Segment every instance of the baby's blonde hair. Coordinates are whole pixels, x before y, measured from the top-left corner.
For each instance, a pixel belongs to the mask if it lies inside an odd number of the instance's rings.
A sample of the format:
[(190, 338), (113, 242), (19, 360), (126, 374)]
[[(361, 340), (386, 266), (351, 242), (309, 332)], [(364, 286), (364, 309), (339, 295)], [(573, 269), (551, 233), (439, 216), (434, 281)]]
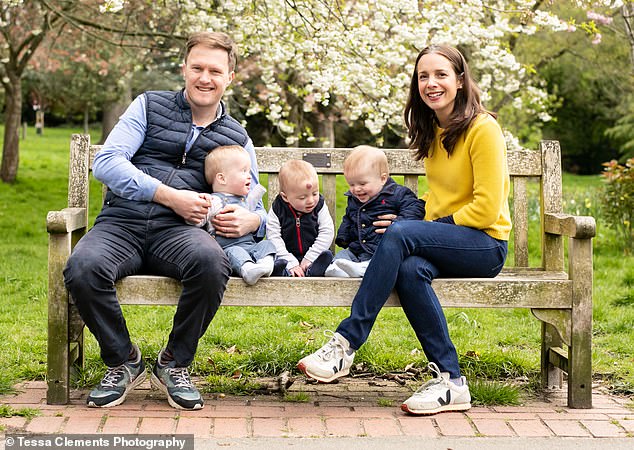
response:
[(318, 188), (318, 175), (314, 166), (306, 161), (297, 159), (293, 159), (284, 163), (279, 170), (279, 177), (280, 191), (285, 193), (293, 186), (297, 186), (301, 183), (307, 183), (305, 184), (316, 183)]
[(389, 167), (387, 157), (385, 153), (381, 149), (367, 145), (360, 145), (355, 147), (345, 159), (343, 165), (344, 174), (360, 171), (371, 171), (379, 175), (386, 173), (389, 177)]
[(238, 145), (228, 145), (224, 146), (219, 146), (208, 153), (205, 159), (205, 166), (204, 171), (206, 180), (209, 185), (212, 185), (218, 173), (222, 173), (226, 171), (227, 165), (231, 161), (232, 157), (240, 153), (245, 153), (247, 151), (244, 148)]

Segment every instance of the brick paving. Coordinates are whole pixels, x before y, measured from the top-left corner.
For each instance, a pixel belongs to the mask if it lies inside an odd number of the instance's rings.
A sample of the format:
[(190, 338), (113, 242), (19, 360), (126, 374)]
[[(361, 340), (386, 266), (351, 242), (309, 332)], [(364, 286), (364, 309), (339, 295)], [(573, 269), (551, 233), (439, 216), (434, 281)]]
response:
[[(165, 433), (192, 434), (200, 438), (281, 438), (384, 437), (479, 438), (483, 437), (514, 438), (536, 437), (552, 439), (559, 438), (621, 438), (630, 445), (634, 442), (634, 410), (625, 406), (633, 400), (610, 396), (596, 388), (593, 396), (593, 408), (586, 411), (566, 408), (566, 393), (562, 390), (549, 391), (543, 398), (527, 400), (522, 406), (488, 407), (475, 407), (464, 413), (451, 412), (427, 417), (411, 417), (400, 410), (400, 402), (410, 394), (411, 388), (391, 381), (347, 378), (330, 385), (308, 383), (300, 377), (289, 388), (286, 396), (275, 394), (251, 396), (207, 395), (205, 409), (198, 411), (178, 411), (170, 407), (159, 391), (151, 390), (148, 381), (130, 394), (124, 404), (111, 409), (94, 409), (85, 407), (86, 390), (73, 391), (69, 405), (46, 405), (46, 384), (40, 381), (25, 382), (17, 386), (18, 394), (0, 397), (0, 404), (10, 405), (14, 410), (29, 408), (38, 412), (31, 418), (17, 416), (0, 418), (0, 441), (6, 433), (103, 433), (122, 434)], [(310, 400), (299, 403), (291, 399), (304, 397)]]

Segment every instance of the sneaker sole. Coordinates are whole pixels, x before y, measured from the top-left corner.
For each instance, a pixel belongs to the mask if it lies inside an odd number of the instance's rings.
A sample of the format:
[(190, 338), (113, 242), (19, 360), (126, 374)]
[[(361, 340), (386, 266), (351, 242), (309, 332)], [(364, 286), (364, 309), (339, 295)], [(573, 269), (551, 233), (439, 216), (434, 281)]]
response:
[(103, 405), (98, 405), (91, 401), (87, 402), (87, 407), (98, 408), (107, 408), (117, 406), (124, 402), (129, 392), (140, 385), (147, 377), (147, 371), (144, 371), (137, 376), (133, 382), (128, 385), (122, 396), (115, 400), (107, 404)]
[(175, 402), (169, 394), (167, 387), (160, 380), (152, 371), (151, 380), (151, 385), (161, 391), (166, 395), (169, 405), (176, 409), (187, 410), (199, 410), (203, 408), (204, 404), (197, 403), (191, 408), (187, 408), (182, 406)]
[(471, 404), (469, 403), (456, 404), (446, 405), (442, 405), (434, 409), (428, 410), (416, 410), (410, 409), (404, 402), (401, 406), (401, 410), (410, 414), (415, 415), (431, 415), (443, 412), (448, 412), (465, 411), (471, 409)]
[(349, 374), (349, 369), (345, 369), (336, 373), (332, 376), (328, 378), (320, 377), (309, 373), (304, 363), (300, 361), (296, 367), (308, 377), (324, 383), (329, 383), (341, 377), (345, 376)]

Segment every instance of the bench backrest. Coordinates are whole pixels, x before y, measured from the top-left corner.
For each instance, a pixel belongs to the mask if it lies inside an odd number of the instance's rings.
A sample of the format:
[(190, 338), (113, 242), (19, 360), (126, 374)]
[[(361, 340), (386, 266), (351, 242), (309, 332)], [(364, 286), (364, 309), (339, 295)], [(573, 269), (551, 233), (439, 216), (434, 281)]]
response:
[[(512, 183), (511, 208), (513, 224), (512, 241), (513, 256), (512, 265), (519, 268), (529, 267), (529, 249), (528, 242), (529, 216), (534, 216), (537, 211), (529, 211), (529, 201), (532, 196), (539, 196), (539, 202), (534, 201), (532, 206), (538, 207), (538, 215), (540, 222), (541, 254), (540, 268), (547, 270), (564, 270), (563, 242), (561, 238), (544, 233), (543, 213), (562, 213), (562, 187), (560, 147), (558, 141), (541, 141), (538, 150), (509, 150), (508, 155), (508, 165)], [(336, 224), (343, 211), (337, 211), (336, 201), (346, 190), (337, 189), (337, 176), (343, 175), (343, 160), (352, 149), (340, 148), (256, 147), (256, 153), (260, 174), (268, 174), (268, 180), (261, 179), (267, 189), (268, 199), (267, 209), (279, 191), (278, 172), (282, 164), (289, 159), (303, 159), (312, 163), (321, 177), (321, 189)], [(94, 156), (101, 146), (91, 145), (89, 136), (75, 134), (71, 139), (68, 207), (88, 207), (89, 191), (89, 174)], [(403, 184), (419, 194), (419, 179), (425, 175), (423, 163), (412, 160), (412, 151), (405, 149), (383, 149), (387, 155), (391, 176), (403, 178)], [(535, 181), (539, 189), (529, 189), (528, 181)]]

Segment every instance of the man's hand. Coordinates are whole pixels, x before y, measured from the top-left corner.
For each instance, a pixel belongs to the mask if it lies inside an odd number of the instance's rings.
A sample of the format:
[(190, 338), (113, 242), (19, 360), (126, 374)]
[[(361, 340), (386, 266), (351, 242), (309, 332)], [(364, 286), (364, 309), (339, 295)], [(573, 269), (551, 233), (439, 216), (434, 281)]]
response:
[(260, 216), (236, 204), (229, 204), (224, 207), (211, 221), (218, 235), (229, 238), (236, 238), (257, 230), (260, 225)]
[(387, 229), (393, 222), (393, 221), (397, 216), (393, 214), (387, 214), (376, 217), (381, 220), (373, 221), (373, 225), (378, 228), (374, 231), (379, 234), (384, 234)]
[(184, 218), (187, 222), (194, 223), (198, 223), (206, 219), (208, 209), (210, 205), (210, 198), (208, 194), (185, 190), (178, 190), (161, 184), (156, 191), (153, 200), (158, 203), (170, 208), (180, 216)]

